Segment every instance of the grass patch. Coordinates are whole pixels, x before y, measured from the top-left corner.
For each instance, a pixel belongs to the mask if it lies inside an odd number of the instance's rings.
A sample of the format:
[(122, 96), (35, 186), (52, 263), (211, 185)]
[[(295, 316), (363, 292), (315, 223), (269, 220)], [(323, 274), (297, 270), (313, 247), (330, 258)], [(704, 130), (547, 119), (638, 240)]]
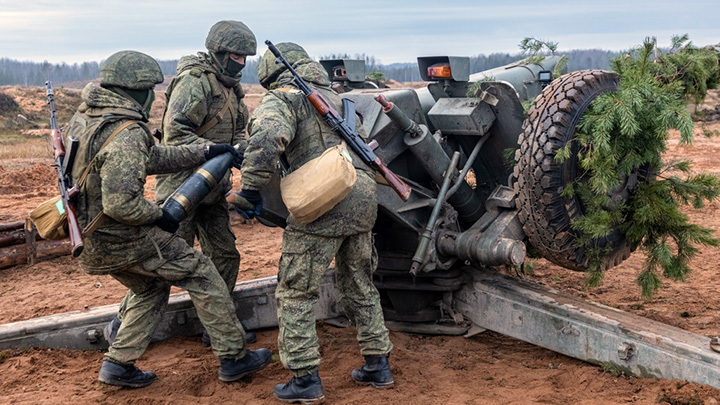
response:
[(625, 376), (625, 374), (622, 368), (615, 364), (611, 362), (601, 362), (599, 363), (600, 367), (600, 371), (606, 373), (608, 373), (615, 377)]
[(20, 134), (14, 135), (10, 135), (0, 134), (0, 160), (11, 159), (47, 158), (53, 158), (52, 149), (47, 140), (43, 138), (39, 139), (35, 138), (29, 140)]

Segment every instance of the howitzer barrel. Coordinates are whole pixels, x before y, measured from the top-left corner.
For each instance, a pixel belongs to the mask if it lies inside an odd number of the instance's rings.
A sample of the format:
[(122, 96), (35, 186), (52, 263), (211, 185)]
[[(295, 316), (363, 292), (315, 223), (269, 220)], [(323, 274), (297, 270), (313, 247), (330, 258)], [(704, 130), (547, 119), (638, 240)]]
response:
[(521, 100), (532, 100), (541, 92), (544, 85), (548, 83), (540, 80), (540, 72), (553, 71), (562, 58), (559, 56), (554, 55), (547, 57), (538, 63), (530, 64), (521, 61), (481, 72), (476, 73), (469, 76), (471, 82), (475, 82), (485, 80), (508, 82), (516, 91)]
[(215, 157), (205, 163), (199, 168), (178, 187), (166, 200), (161, 207), (168, 212), (174, 221), (180, 222), (186, 218), (217, 185), (221, 181), (232, 164), (234, 158), (229, 152)]

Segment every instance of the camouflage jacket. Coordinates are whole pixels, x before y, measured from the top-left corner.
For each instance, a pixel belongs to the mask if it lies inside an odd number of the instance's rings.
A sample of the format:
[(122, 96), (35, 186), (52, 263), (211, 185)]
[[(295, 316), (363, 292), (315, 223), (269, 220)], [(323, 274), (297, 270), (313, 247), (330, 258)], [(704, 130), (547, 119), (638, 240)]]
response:
[[(343, 140), (330, 127), (296, 87), (289, 71), (284, 71), (272, 86), (277, 88), (266, 94), (250, 119), (249, 128), (250, 137), (242, 168), (242, 189), (259, 190), (269, 182), (276, 169), (276, 164), (281, 154), (285, 154), (292, 170), (296, 169), (313, 158), (320, 156), (325, 149), (340, 144)], [(377, 216), (376, 187), (373, 174), (362, 164), (359, 157), (351, 152), (358, 174), (356, 184), (348, 196), (329, 211), (310, 224), (302, 225), (289, 216), (287, 229), (299, 230), (303, 232), (325, 236), (344, 236), (370, 231)], [(329, 87), (330, 83), (326, 72), (318, 63), (308, 59), (297, 61), (294, 67), (307, 83), (315, 89), (337, 110), (341, 111), (341, 98)], [(362, 137), (366, 135), (358, 118), (356, 128)]]
[(175, 236), (151, 225), (163, 215), (160, 207), (144, 198), (144, 185), (148, 174), (163, 173), (198, 165), (205, 161), (202, 145), (171, 147), (155, 145), (154, 140), (144, 125), (133, 124), (120, 132), (105, 147), (99, 149), (117, 127), (128, 120), (143, 120), (138, 107), (129, 100), (113, 92), (91, 83), (86, 86), (82, 93), (82, 103), (68, 125), (65, 137), (73, 136), (79, 140), (79, 147), (72, 173), (73, 182), (77, 183), (86, 167), (95, 159), (87, 178), (76, 200), (79, 224), (83, 229), (102, 210), (105, 215), (104, 221), (100, 227), (84, 239), (85, 247), (79, 258), (80, 265), (88, 273), (101, 274), (119, 271), (158, 253)]
[[(234, 145), (240, 143), (242, 151), (246, 145), (245, 134), (248, 112), (247, 108), (243, 100), (244, 94), (239, 81), (219, 74), (209, 61), (210, 56), (202, 52), (195, 56), (184, 56), (179, 60), (177, 70), (178, 74), (171, 82), (166, 92), (167, 104), (163, 119), (163, 145), (213, 144), (222, 143)], [(158, 177), (156, 189), (156, 197), (158, 201), (163, 201), (192, 174), (192, 169)], [(211, 204), (223, 201), (225, 193), (231, 189), (231, 173), (229, 169), (224, 178), (213, 191), (204, 199), (203, 203)], [(198, 130), (218, 116), (229, 99), (230, 105), (219, 121), (203, 134), (197, 135)]]

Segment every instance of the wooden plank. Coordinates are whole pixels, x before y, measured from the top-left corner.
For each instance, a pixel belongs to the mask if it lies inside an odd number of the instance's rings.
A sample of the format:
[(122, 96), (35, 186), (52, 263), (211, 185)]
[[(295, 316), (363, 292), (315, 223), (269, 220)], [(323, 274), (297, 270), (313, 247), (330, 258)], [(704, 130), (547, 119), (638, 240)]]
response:
[[(43, 240), (36, 243), (36, 258), (43, 260), (58, 256), (69, 255), (72, 247), (69, 240), (55, 241), (47, 241)], [(28, 262), (28, 245), (24, 244), (0, 248), (0, 269), (20, 264), (24, 264)]]
[(13, 230), (22, 229), (23, 229), (25, 222), (26, 221), (17, 221), (13, 222), (5, 223), (0, 223), (0, 232), (4, 232)]

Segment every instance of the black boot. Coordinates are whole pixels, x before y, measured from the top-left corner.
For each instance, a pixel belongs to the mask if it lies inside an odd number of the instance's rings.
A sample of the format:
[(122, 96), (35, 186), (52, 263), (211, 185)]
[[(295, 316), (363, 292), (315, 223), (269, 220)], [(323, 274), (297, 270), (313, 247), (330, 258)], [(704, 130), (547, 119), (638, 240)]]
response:
[(111, 346), (116, 338), (121, 322), (119, 318), (116, 316), (103, 328), (103, 335), (105, 339), (108, 343)]
[[(202, 338), (201, 336), (201, 341), (204, 347), (210, 347), (211, 345), (211, 341), (208, 333), (207, 330), (203, 329)], [(246, 332), (245, 338), (245, 342), (249, 344), (251, 343), (255, 343), (257, 342), (257, 338), (254, 332)]]
[(363, 385), (370, 385), (377, 389), (391, 388), (394, 384), (394, 380), (390, 368), (388, 359), (390, 355), (382, 356), (365, 356), (365, 363), (360, 369), (352, 370), (352, 379), (357, 383)]
[(249, 374), (260, 370), (266, 367), (271, 362), (271, 352), (266, 349), (263, 348), (255, 350), (246, 350), (246, 355), (242, 358), (237, 360), (233, 358), (220, 358), (219, 380), (226, 382), (230, 382), (238, 380)]
[(287, 384), (278, 384), (274, 390), (274, 396), (279, 400), (291, 403), (310, 404), (320, 403), (324, 402), (324, 396), (322, 384), (317, 370), (312, 373), (301, 377), (293, 377)]
[(106, 360), (104, 360), (99, 373), (98, 380), (109, 385), (120, 386), (132, 388), (141, 388), (149, 385), (157, 379), (156, 374), (151, 371), (142, 371), (133, 365), (123, 365)]

